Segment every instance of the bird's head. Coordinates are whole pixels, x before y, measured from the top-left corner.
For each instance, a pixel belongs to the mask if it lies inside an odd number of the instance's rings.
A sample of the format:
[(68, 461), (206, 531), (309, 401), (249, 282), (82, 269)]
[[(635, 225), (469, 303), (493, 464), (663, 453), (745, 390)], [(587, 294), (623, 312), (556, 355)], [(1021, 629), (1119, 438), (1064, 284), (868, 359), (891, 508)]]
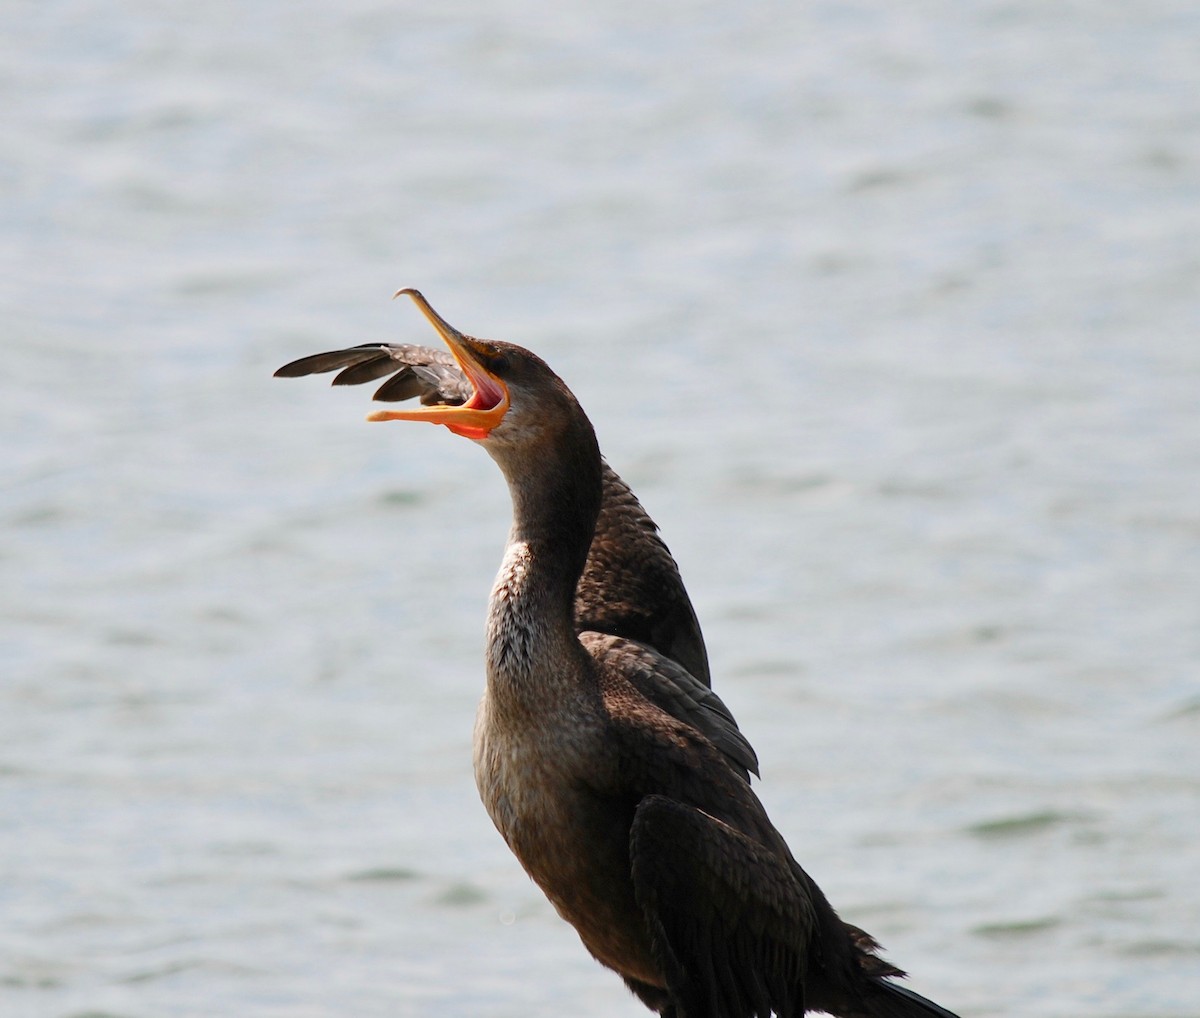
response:
[(536, 449), (541, 443), (569, 429), (574, 421), (587, 422), (573, 395), (541, 358), (521, 347), (509, 343), (477, 339), (460, 332), (445, 321), (418, 290), (406, 287), (395, 294), (410, 296), (438, 332), (473, 388), (472, 396), (462, 405), (437, 404), (410, 409), (377, 410), (368, 416), (369, 421), (422, 421), (446, 426), (451, 432), (483, 443), (494, 455), (508, 448)]

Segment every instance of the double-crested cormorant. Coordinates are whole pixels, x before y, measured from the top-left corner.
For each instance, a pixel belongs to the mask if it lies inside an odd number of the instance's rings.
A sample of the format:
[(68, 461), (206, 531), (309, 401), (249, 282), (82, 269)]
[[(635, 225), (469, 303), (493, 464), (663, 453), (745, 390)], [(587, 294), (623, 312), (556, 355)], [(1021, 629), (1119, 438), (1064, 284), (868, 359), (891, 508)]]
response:
[(758, 762), (731, 715), (710, 688), (702, 638), (673, 562), (631, 492), (603, 463), (591, 424), (569, 389), (538, 356), (512, 344), (468, 337), (447, 324), (417, 291), (405, 289), (445, 340), (454, 363), (421, 348), (374, 345), (307, 358), (279, 369), (284, 376), (344, 368), (335, 381), (358, 382), (399, 371), (380, 391), (384, 398), (422, 397), (422, 408), (376, 411), (369, 420), (428, 420), (481, 443), (501, 468), (510, 488), (514, 520), (487, 616), (486, 685), (475, 728), (475, 775), (482, 799), (497, 828), (527, 871), (600, 962), (616, 971), (649, 1008), (671, 1018), (796, 1018), (811, 1010), (848, 1018), (955, 1018), (951, 1013), (891, 980), (904, 974), (878, 956), (871, 936), (841, 921), (771, 823), (749, 784)]

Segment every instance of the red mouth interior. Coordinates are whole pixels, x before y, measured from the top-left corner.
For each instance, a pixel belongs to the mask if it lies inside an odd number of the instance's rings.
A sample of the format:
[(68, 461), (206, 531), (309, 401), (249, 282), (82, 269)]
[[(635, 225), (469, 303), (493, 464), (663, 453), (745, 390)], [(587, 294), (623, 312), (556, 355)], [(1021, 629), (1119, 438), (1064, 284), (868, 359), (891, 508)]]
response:
[(472, 386), (474, 391), (469, 401), (464, 404), (464, 408), (469, 409), (490, 410), (499, 405), (505, 396), (504, 390), (488, 375), (474, 365), (460, 362)]

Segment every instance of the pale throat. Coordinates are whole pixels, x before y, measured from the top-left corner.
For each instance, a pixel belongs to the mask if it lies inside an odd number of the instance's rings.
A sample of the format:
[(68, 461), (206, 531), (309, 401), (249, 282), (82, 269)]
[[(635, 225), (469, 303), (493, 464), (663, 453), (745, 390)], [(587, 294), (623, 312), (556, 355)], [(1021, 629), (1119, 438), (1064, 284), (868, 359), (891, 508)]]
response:
[(540, 557), (547, 551), (513, 536), (508, 545), (494, 584), (489, 604), (486, 630), (487, 684), (496, 692), (517, 687), (533, 694), (536, 688), (543, 692), (565, 679), (562, 666), (583, 651), (574, 630), (573, 617), (563, 606), (571, 604), (556, 587), (554, 572)]

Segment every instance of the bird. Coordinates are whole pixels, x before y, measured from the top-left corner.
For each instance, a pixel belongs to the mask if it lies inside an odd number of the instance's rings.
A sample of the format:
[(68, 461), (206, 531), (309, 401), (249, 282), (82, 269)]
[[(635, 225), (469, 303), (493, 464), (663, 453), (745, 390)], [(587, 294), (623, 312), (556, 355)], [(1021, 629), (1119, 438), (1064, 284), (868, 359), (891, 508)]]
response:
[[(862, 929), (842, 921), (774, 826), (750, 784), (759, 764), (749, 742), (712, 688), (704, 642), (674, 561), (645, 512), (602, 457), (593, 427), (571, 390), (537, 354), (509, 342), (479, 339), (454, 329), (414, 288), (404, 288), (449, 349), (370, 344), (293, 361), (276, 374), (294, 376), (342, 368), (334, 383), (355, 383), (393, 374), (376, 397), (394, 401), (419, 396), (419, 408), (374, 410), (368, 421), (429, 421), (483, 446), (506, 479), (512, 503), (512, 525), (486, 613), (485, 684), (474, 727), (474, 773), (483, 805), (513, 854), (595, 959), (618, 974), (645, 1007), (665, 1018), (798, 1018), (816, 1010), (845, 1018), (957, 1018), (951, 1012), (895, 981), (906, 974), (880, 956), (878, 943)], [(606, 554), (620, 567), (607, 574)]]

